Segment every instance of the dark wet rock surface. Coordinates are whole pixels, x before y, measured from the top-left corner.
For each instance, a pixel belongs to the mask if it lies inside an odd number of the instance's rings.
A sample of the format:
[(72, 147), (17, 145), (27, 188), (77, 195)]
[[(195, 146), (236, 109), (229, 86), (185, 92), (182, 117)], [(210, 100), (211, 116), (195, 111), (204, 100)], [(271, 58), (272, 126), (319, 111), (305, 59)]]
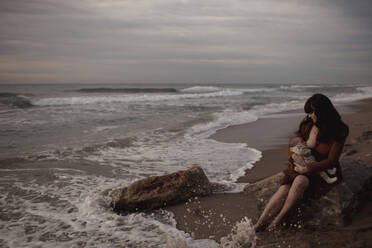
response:
[(184, 171), (180, 171), (170, 174), (162, 176), (154, 176), (139, 180), (133, 183), (127, 187), (105, 191), (111, 196), (112, 200), (111, 205), (115, 211), (122, 212), (131, 212), (141, 210), (150, 210), (182, 202), (184, 202), (193, 197), (210, 195), (212, 192), (212, 186), (201, 167), (194, 167)]

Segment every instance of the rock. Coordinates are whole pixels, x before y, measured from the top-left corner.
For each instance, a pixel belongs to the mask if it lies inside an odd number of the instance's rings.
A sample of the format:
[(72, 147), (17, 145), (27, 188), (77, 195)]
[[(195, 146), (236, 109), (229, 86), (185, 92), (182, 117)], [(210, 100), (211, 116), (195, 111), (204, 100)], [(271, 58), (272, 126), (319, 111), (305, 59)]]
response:
[(336, 186), (325, 196), (318, 200), (312, 200), (305, 210), (309, 210), (310, 216), (309, 224), (322, 225), (330, 225), (343, 226), (348, 224), (351, 222), (352, 218), (360, 209), (362, 205), (370, 199), (372, 199), (372, 169), (365, 166), (351, 159), (343, 159), (341, 162), (341, 166), (344, 179), (342, 183)]
[(255, 192), (260, 194), (261, 195), (266, 194), (267, 191), (270, 191), (270, 188), (275, 187), (273, 188), (278, 188), (283, 178), (284, 174), (281, 172), (274, 175), (264, 179), (252, 184), (248, 184), (245, 188), (244, 191), (247, 192)]
[[(353, 160), (344, 158), (340, 161), (344, 179), (343, 182), (336, 186), (324, 196), (317, 200), (308, 200), (299, 205), (299, 208), (295, 208), (289, 216), (296, 220), (289, 220), (290, 223), (295, 223), (299, 224), (294, 213), (300, 214), (301, 221), (301, 225), (308, 226), (343, 226), (348, 224), (364, 203), (372, 198), (372, 169), (365, 166)], [(280, 173), (251, 185), (247, 185), (244, 192), (257, 195), (258, 200), (258, 208), (261, 213), (266, 204), (276, 190), (279, 186), (282, 174)]]
[(276, 192), (280, 185), (284, 175), (282, 172), (281, 172), (274, 175), (257, 182), (252, 184), (248, 184), (244, 189), (244, 193), (247, 194), (251, 194), (255, 196), (256, 197), (258, 206), (259, 212), (262, 212), (268, 201), (275, 192)]
[(199, 167), (194, 167), (184, 171), (180, 171), (170, 174), (162, 176), (154, 176), (137, 181), (127, 187), (113, 190), (108, 194), (112, 199), (111, 205), (115, 211), (124, 212), (131, 212), (139, 210), (150, 210), (186, 201), (193, 197), (210, 195), (212, 192), (212, 188), (210, 183), (203, 170)]
[(358, 137), (359, 142), (360, 141), (364, 141), (369, 140), (372, 138), (372, 130), (368, 130), (370, 131), (364, 131), (360, 137)]
[(349, 151), (345, 151), (344, 156), (350, 156), (357, 153), (357, 152), (358, 151), (353, 149)]

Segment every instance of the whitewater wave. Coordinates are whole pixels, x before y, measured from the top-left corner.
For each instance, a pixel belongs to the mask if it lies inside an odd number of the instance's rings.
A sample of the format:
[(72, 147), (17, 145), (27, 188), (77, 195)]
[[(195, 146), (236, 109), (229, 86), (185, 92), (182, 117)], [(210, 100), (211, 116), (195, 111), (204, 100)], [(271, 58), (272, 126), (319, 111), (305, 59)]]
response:
[(128, 93), (126, 94), (135, 93), (188, 93), (208, 93), (215, 92), (223, 90), (222, 88), (213, 86), (195, 86), (191, 87), (182, 89), (170, 88), (107, 88), (103, 87), (93, 88), (83, 88), (76, 90), (76, 92), (91, 93)]
[(211, 86), (196, 86), (188, 88), (187, 88), (180, 90), (180, 92), (187, 93), (207, 93), (221, 91), (222, 89), (222, 88)]
[[(321, 88), (324, 88), (324, 86), (318, 85), (281, 85), (278, 89), (279, 91), (286, 92), (290, 91), (291, 92), (302, 92), (302, 91), (306, 92), (310, 92), (316, 90), (320, 90), (321, 92)], [(330, 86), (326, 86), (327, 88)]]
[(257, 93), (272, 92), (277, 91), (277, 88), (254, 88), (252, 89), (243, 89), (241, 90), (245, 92), (243, 93)]
[(174, 101), (187, 99), (208, 98), (219, 97), (236, 96), (244, 94), (242, 91), (225, 89), (221, 91), (208, 93), (192, 94), (156, 94), (146, 95), (146, 94), (107, 96), (83, 96), (73, 97), (51, 98), (46, 98), (38, 100), (31, 102), (35, 105), (40, 106), (49, 106), (72, 105), (97, 104), (106, 103), (120, 103), (143, 102), (151, 102), (170, 101)]
[(82, 88), (78, 90), (75, 91), (77, 92), (90, 93), (129, 93), (127, 94), (134, 93), (176, 93), (178, 89), (172, 88), (104, 88), (100, 87), (102, 88)]
[[(5, 215), (12, 217), (16, 214), (22, 213), (21, 217), (11, 218), (3, 224), (0, 247), (30, 247), (31, 241), (34, 246), (51, 247), (98, 247), (124, 247), (164, 247), (168, 235), (184, 241), (191, 247), (218, 247), (217, 242), (210, 240), (194, 240), (187, 234), (177, 229), (172, 213), (160, 210), (149, 213), (136, 213), (125, 215), (116, 215), (109, 206), (110, 199), (106, 198), (101, 192), (108, 189), (119, 187), (120, 180), (90, 174), (83, 170), (73, 171), (68, 168), (40, 168), (32, 172), (28, 171), (22, 174), (17, 172), (22, 179), (10, 177), (15, 171), (5, 172), (13, 190), (11, 199), (2, 190), (0, 198), (0, 205), (7, 206), (3, 211)], [(52, 181), (47, 180), (42, 184), (30, 175), (47, 175)], [(4, 189), (4, 180), (0, 185), (0, 189)]]
[(196, 135), (200, 136), (201, 135), (205, 138), (211, 135), (216, 131), (220, 129), (224, 128), (230, 125), (235, 125), (252, 122), (256, 121), (259, 117), (254, 113), (250, 111), (242, 111), (240, 112), (233, 109), (227, 109), (222, 112), (216, 113), (214, 115), (214, 120), (210, 122), (204, 123), (199, 124), (195, 125), (189, 129), (187, 134), (191, 136), (195, 136)]
[(216, 113), (215, 112), (213, 121), (196, 125), (190, 128), (187, 133), (188, 135), (193, 136), (197, 135), (200, 137), (208, 137), (214, 133), (219, 129), (221, 129), (231, 125), (237, 125), (247, 123), (255, 122), (261, 117), (265, 115), (287, 111), (299, 109), (303, 108), (303, 103), (306, 97), (299, 97), (299, 99), (281, 103), (272, 103), (260, 105), (256, 105), (249, 109), (245, 111), (240, 111), (233, 109), (227, 109), (222, 112)]
[(282, 85), (281, 84), (280, 89), (285, 90), (291, 89), (312, 88), (318, 88), (323, 87), (325, 86), (317, 85), (298, 85), (294, 84), (296, 85)]
[(343, 103), (356, 101), (365, 99), (370, 98), (372, 98), (372, 86), (368, 86), (364, 87), (359, 87), (355, 89), (359, 92), (355, 93), (347, 94), (344, 93), (338, 94), (333, 97), (331, 97), (332, 100), (337, 103)]

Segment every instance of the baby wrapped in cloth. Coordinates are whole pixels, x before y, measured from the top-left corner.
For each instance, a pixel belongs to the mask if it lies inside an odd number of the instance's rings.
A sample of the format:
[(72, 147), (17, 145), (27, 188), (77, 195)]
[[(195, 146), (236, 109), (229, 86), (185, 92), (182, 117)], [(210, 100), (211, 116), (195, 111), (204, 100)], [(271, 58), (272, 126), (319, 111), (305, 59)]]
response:
[[(301, 137), (295, 137), (291, 139), (290, 144), (290, 151), (302, 157), (305, 163), (306, 164), (311, 163), (316, 161), (314, 156), (312, 154), (311, 149)], [(327, 170), (327, 173), (324, 171), (319, 172), (319, 175), (329, 184), (331, 184), (337, 181), (336, 172), (336, 168), (331, 169)], [(301, 165), (295, 164), (295, 166), (294, 170), (297, 171), (297, 169), (296, 168)]]

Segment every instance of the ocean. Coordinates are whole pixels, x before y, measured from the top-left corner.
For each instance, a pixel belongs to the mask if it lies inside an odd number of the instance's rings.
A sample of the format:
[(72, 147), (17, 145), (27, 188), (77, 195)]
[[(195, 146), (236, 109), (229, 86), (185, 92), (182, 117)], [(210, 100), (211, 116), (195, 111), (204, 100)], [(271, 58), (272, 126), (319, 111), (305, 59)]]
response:
[(227, 126), (252, 122), (267, 115), (293, 110), (300, 110), (308, 97), (319, 92), (329, 96), (335, 105), (347, 104), (354, 101), (372, 97), (372, 85), (359, 83), (344, 84), (227, 84), (205, 85), (171, 84), (139, 84), (135, 85), (113, 84), (90, 85), (84, 84), (46, 85), (0, 85), (0, 247), (164, 247), (169, 237), (185, 240), (191, 247), (217, 247), (214, 240), (195, 240), (188, 234), (178, 229), (171, 213), (161, 210), (149, 214), (137, 213), (121, 216), (114, 213), (109, 206), (109, 200), (102, 196), (101, 192), (107, 189), (128, 185), (132, 182), (149, 176), (165, 174), (188, 168), (196, 164), (203, 168), (210, 181), (227, 184), (227, 192), (239, 192), (245, 185), (235, 183), (245, 170), (253, 167), (261, 157), (261, 151), (244, 143), (221, 143), (209, 138), (216, 131)]

